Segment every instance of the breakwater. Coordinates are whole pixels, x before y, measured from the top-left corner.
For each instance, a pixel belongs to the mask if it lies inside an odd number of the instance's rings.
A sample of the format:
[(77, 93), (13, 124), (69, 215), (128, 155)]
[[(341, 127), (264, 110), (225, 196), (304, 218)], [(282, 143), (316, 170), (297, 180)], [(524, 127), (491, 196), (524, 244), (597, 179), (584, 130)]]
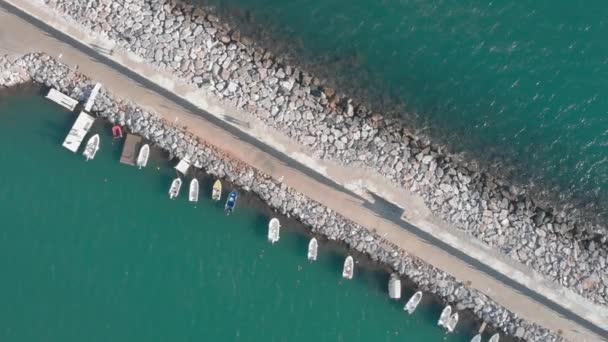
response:
[(434, 214), (458, 228), (517, 261), (598, 304), (608, 304), (608, 278), (600, 272), (608, 262), (606, 226), (587, 222), (573, 211), (539, 207), (524, 189), (506, 183), (480, 170), (476, 162), (466, 161), (449, 153), (425, 137), (416, 135), (396, 119), (370, 111), (365, 106), (322, 84), (320, 80), (296, 66), (287, 65), (268, 51), (257, 47), (252, 40), (241, 36), (238, 29), (231, 27), (203, 9), (176, 2), (142, 3), (123, 1), (102, 1), (97, 4), (61, 0), (45, 2), (60, 13), (65, 14), (94, 34), (105, 36), (116, 42), (120, 48), (139, 56), (162, 71), (171, 73), (178, 79), (196, 85), (229, 106), (247, 111), (312, 150), (316, 157), (328, 159), (357, 168), (370, 168), (400, 187), (419, 195)]
[[(469, 309), (477, 317), (490, 323), (506, 333), (532, 341), (561, 341), (561, 338), (536, 325), (524, 321), (495, 303), (491, 299), (418, 259), (409, 255), (370, 231), (349, 221), (262, 173), (236, 160), (231, 159), (222, 152), (200, 141), (183, 130), (159, 119), (155, 114), (143, 110), (134, 104), (107, 92), (101, 92), (92, 110), (113, 122), (117, 122), (142, 135), (178, 157), (190, 156), (191, 160), (212, 175), (225, 178), (242, 188), (252, 191), (277, 211), (296, 218), (311, 229), (313, 233), (321, 234), (332, 240), (342, 241), (352, 248), (369, 255), (372, 259), (388, 266), (417, 284), (421, 290), (434, 293), (445, 301), (454, 304), (457, 310)], [(31, 54), (16, 60), (0, 59), (0, 84), (13, 85), (32, 80), (50, 87), (55, 87), (75, 98), (84, 99), (93, 87), (93, 81), (44, 55)]]

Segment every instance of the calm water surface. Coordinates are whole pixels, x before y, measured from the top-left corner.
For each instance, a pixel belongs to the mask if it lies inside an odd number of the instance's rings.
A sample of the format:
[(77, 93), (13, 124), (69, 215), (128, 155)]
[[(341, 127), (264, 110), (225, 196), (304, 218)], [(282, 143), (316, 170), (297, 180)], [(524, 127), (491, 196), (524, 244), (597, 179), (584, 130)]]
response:
[(377, 97), (389, 95), (403, 103), (417, 116), (418, 127), (425, 127), (432, 136), (460, 151), (467, 152), (488, 161), (505, 161), (499, 169), (515, 169), (514, 175), (526, 182), (558, 186), (562, 195), (575, 195), (583, 202), (599, 202), (608, 198), (608, 96), (608, 45), (604, 42), (608, 29), (608, 8), (604, 1), (596, 0), (581, 2), (564, 1), (466, 0), (461, 1), (393, 0), (190, 0), (194, 2), (211, 4), (246, 21), (267, 27), (279, 41), (290, 41), (289, 48), (307, 60), (315, 61), (354, 80)]
[[(39, 96), (22, 94), (0, 99), (0, 164), (3, 170), (0, 179), (0, 268), (3, 272), (0, 290), (0, 341), (362, 341), (435, 341), (464, 342), (473, 337), (469, 325), (461, 325), (456, 334), (447, 336), (435, 324), (440, 308), (437, 304), (426, 303), (411, 317), (402, 311), (403, 302), (391, 302), (386, 295), (387, 274), (369, 269), (358, 268), (354, 281), (342, 281), (340, 271), (344, 254), (321, 243), (318, 263), (311, 264), (306, 261), (307, 236), (283, 230), (280, 243), (271, 247), (266, 240), (266, 226), (270, 213), (252, 207), (256, 201), (242, 196), (235, 215), (225, 217), (220, 203), (214, 203), (204, 196), (197, 206), (188, 203), (185, 191), (174, 201), (168, 200), (167, 189), (175, 172), (163, 161), (153, 161), (144, 171), (118, 163), (121, 145), (113, 141), (99, 120), (94, 130), (102, 132), (101, 149), (93, 161), (85, 162), (81, 154), (72, 154), (60, 145), (75, 117)], [(211, 179), (204, 179), (202, 194), (210, 193)], [(405, 290), (408, 298), (414, 290)]]

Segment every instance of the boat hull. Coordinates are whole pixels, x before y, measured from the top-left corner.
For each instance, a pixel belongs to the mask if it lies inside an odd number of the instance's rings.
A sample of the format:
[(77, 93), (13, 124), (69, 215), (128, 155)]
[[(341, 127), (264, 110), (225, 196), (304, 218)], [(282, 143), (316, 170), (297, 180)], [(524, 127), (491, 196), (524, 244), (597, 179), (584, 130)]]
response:
[(140, 169), (146, 167), (148, 161), (150, 149), (148, 144), (146, 144), (141, 147), (137, 157), (136, 166)]
[(179, 194), (180, 188), (181, 190), (182, 180), (179, 178), (175, 178), (172, 182), (171, 186), (169, 190), (169, 195), (170, 199), (175, 199)]
[(189, 201), (192, 202), (198, 202), (199, 192), (199, 183), (197, 179), (195, 178), (191, 180), (189, 190)]
[(212, 200), (217, 201), (219, 201), (221, 198), (222, 189), (222, 185), (220, 180), (216, 180), (214, 183), (212, 191)]

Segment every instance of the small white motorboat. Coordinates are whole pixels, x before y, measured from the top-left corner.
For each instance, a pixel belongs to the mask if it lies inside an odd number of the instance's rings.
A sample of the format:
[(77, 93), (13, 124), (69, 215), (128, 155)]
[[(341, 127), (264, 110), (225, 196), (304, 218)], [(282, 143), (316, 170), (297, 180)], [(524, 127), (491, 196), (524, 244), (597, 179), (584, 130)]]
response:
[(193, 178), (190, 183), (189, 190), (189, 201), (192, 202), (197, 202), (199, 197), (199, 183), (197, 179), (195, 178)]
[(458, 312), (454, 312), (449, 318), (445, 326), (450, 333), (453, 332), (458, 322), (459, 317)]
[(212, 200), (217, 201), (218, 201), (221, 199), (222, 187), (221, 181), (219, 179), (214, 182), (212, 190)]
[(440, 326), (444, 326), (445, 327), (447, 322), (450, 317), (451, 313), (451, 306), (449, 305), (447, 305), (443, 310), (441, 313), (440, 317), (437, 324)]
[(85, 147), (83, 154), (87, 161), (93, 159), (99, 149), (100, 138), (98, 134), (96, 134), (90, 138), (89, 139)]
[(136, 166), (140, 169), (146, 167), (148, 161), (150, 150), (149, 144), (145, 144), (140, 148), (136, 162)]
[(481, 334), (478, 334), (476, 335), (472, 338), (470, 342), (481, 342), (482, 337)]
[(423, 295), (421, 291), (418, 291), (409, 299), (404, 308), (404, 310), (411, 314), (415, 311), (422, 298)]
[(182, 183), (182, 182), (181, 178), (177, 177), (172, 182), (171, 186), (169, 190), (169, 195), (170, 199), (173, 199), (177, 197), (179, 193)]
[(272, 218), (269, 223), (268, 228), (268, 240), (273, 244), (279, 241), (280, 236), (280, 223), (278, 219), (276, 218)]
[(389, 280), (388, 287), (389, 297), (392, 299), (400, 299), (401, 297), (401, 281), (396, 273), (392, 273)]
[(309, 261), (316, 261), (317, 257), (318, 243), (316, 239), (317, 238), (312, 237), (308, 245), (308, 250), (307, 257)]
[(499, 342), (499, 337), (500, 337), (499, 333), (494, 334), (490, 339), (489, 342)]
[(347, 256), (347, 257), (344, 262), (343, 268), (342, 277), (346, 279), (352, 279), (354, 274), (354, 261), (352, 257), (353, 256)]

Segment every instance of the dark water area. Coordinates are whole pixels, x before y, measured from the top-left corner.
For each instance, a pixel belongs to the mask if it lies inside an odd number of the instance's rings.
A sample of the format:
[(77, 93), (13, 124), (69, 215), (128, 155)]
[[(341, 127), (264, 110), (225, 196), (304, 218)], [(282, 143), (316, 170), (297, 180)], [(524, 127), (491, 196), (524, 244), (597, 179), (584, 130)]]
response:
[[(279, 216), (282, 225), (280, 242), (271, 246), (267, 240), (267, 223), (275, 214), (255, 196), (241, 192), (235, 213), (227, 218), (223, 211), (223, 203), (209, 199), (213, 179), (201, 171), (189, 174), (185, 184), (195, 175), (201, 182), (200, 201), (195, 204), (188, 202), (185, 188), (177, 199), (169, 200), (167, 190), (176, 173), (165, 153), (153, 147), (153, 158), (145, 169), (139, 170), (119, 163), (123, 142), (111, 139), (109, 123), (98, 119), (90, 132), (101, 134), (101, 147), (94, 160), (86, 162), (80, 153), (74, 154), (62, 147), (61, 143), (76, 117), (42, 97), (40, 87), (27, 85), (0, 91), (0, 133), (2, 176), (0, 180), (0, 214), (4, 221), (0, 233), (0, 266), (4, 271), (0, 285), (1, 319), (0, 340), (5, 341), (247, 341), (418, 341), (466, 342), (480, 325), (464, 312), (455, 334), (447, 334), (435, 324), (443, 305), (429, 294), (414, 315), (407, 315), (403, 310), (404, 301), (414, 293), (416, 288), (405, 286), (402, 301), (389, 300), (387, 293), (388, 270), (357, 254), (355, 277), (351, 282), (341, 279), (342, 262), (349, 251), (341, 244), (320, 239), (319, 260), (310, 264), (306, 259), (306, 246), (311, 235), (308, 229), (294, 220)], [(225, 182), (224, 199), (231, 186)]]
[(532, 189), (537, 198), (559, 203), (574, 203), (591, 215), (606, 214), (608, 194), (608, 98), (602, 95), (608, 92), (608, 46), (603, 42), (608, 26), (608, 9), (598, 0), (582, 3), (545, 1), (525, 2), (506, 0), (483, 2), (468, 0), (458, 2), (413, 0), (383, 1), (308, 0), (304, 1), (252, 0), (192, 0), (188, 2), (213, 7), (217, 12), (276, 53), (286, 53), (345, 92), (371, 101), (375, 110), (382, 112), (397, 108), (407, 124), (455, 152), (478, 159), (485, 168)]

